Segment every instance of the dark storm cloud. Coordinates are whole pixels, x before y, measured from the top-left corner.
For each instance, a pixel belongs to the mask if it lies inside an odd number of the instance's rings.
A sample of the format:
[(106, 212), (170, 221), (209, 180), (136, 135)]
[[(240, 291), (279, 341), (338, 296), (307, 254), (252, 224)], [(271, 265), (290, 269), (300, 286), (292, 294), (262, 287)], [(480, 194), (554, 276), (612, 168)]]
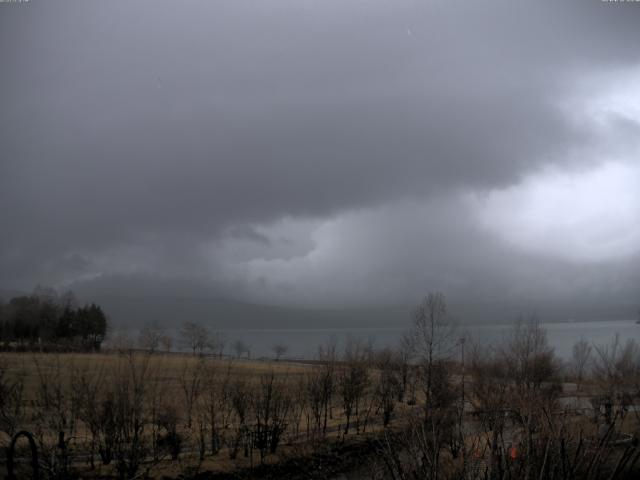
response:
[[(0, 5), (0, 97), (0, 163), (0, 283), (19, 286), (141, 267), (154, 271), (198, 276), (225, 268), (224, 257), (202, 263), (213, 245), (229, 236), (253, 240), (259, 257), (272, 258), (262, 250), (279, 242), (254, 228), (286, 217), (326, 219), (354, 208), (370, 208), (411, 198), (427, 199), (456, 190), (482, 190), (507, 186), (549, 163), (573, 163), (575, 149), (600, 148), (602, 140), (592, 126), (567, 115), (562, 103), (576, 95), (577, 82), (590, 75), (633, 66), (640, 60), (640, 9), (633, 5), (611, 5), (600, 2), (308, 2), (275, 0), (263, 2), (102, 2), (33, 0), (27, 4)], [(294, 252), (308, 252), (308, 238)]]

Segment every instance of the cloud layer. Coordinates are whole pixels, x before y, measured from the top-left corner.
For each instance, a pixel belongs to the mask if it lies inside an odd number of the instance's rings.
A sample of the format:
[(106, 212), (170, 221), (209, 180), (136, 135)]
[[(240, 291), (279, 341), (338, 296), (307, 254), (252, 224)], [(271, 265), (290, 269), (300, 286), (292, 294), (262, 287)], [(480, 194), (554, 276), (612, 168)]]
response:
[(635, 5), (588, 1), (518, 3), (503, 1), (463, 2), (332, 1), (208, 2), (85, 2), (80, 0), (3, 5), (0, 21), (1, 94), (0, 135), (0, 287), (29, 289), (34, 283), (76, 284), (111, 275), (144, 275), (182, 279), (254, 301), (331, 305), (405, 302), (437, 287), (455, 295), (492, 301), (502, 298), (581, 298), (594, 292), (629, 303), (637, 301), (639, 227), (638, 166), (640, 9)]

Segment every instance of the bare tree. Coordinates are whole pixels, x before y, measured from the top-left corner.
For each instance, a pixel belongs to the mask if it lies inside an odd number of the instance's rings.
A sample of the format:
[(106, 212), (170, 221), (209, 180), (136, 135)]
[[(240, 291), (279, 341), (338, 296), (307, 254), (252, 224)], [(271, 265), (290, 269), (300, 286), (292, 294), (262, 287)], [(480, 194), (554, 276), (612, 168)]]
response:
[(105, 441), (116, 462), (116, 469), (120, 479), (131, 479), (135, 478), (148, 452), (148, 446), (145, 441), (145, 429), (148, 423), (145, 407), (148, 396), (147, 381), (152, 375), (149, 362), (150, 355), (138, 355), (133, 352), (119, 355), (117, 367), (113, 370), (105, 395), (100, 423), (104, 433)]
[(187, 428), (191, 428), (193, 419), (194, 409), (202, 392), (205, 374), (205, 358), (198, 358), (194, 363), (185, 358), (179, 378), (180, 387), (184, 400), (186, 423)]
[(544, 422), (547, 413), (554, 410), (556, 401), (561, 389), (558, 383), (559, 364), (554, 354), (554, 350), (549, 344), (546, 332), (540, 325), (536, 317), (532, 316), (527, 321), (519, 320), (515, 326), (507, 344), (501, 350), (502, 361), (509, 367), (508, 372), (509, 378), (513, 386), (511, 390), (512, 400), (513, 418), (522, 430), (524, 455), (532, 455), (536, 444), (534, 436)]
[(155, 322), (146, 323), (139, 332), (138, 341), (139, 347), (152, 353), (159, 349), (166, 334), (165, 330), (158, 322), (154, 321)]
[[(94, 453), (98, 453), (103, 465), (109, 465), (116, 459), (120, 478), (128, 478), (135, 473), (147, 451), (142, 437), (146, 426), (149, 422), (144, 412), (145, 402), (150, 404), (151, 422), (155, 423), (159, 421), (156, 411), (158, 402), (164, 398), (160, 393), (149, 398), (146, 384), (151, 372), (149, 368), (148, 355), (141, 356), (131, 351), (126, 353), (119, 353), (116, 364), (112, 369), (101, 368), (94, 370), (83, 368), (75, 370), (73, 376), (73, 393), (78, 409), (78, 415), (91, 434), (90, 453), (90, 464), (94, 466)], [(155, 442), (158, 438), (153, 438), (154, 461), (158, 460), (155, 450)], [(156, 436), (155, 430), (151, 433)]]
[(296, 440), (300, 437), (300, 427), (303, 415), (308, 409), (309, 403), (308, 404), (307, 386), (306, 382), (308, 378), (303, 375), (297, 377), (292, 389), (292, 402), (289, 416), (290, 422), (293, 428), (293, 435)]
[[(167, 428), (169, 424), (167, 415), (171, 409), (175, 410), (172, 399), (174, 398), (168, 394), (172, 385), (156, 377), (147, 379), (147, 389), (145, 401), (148, 421), (153, 461), (158, 462), (165, 453), (161, 447), (165, 447), (169, 446), (169, 453), (173, 456), (176, 442), (180, 440), (176, 436), (172, 436), (173, 432)], [(154, 369), (160, 371), (165, 370), (164, 359), (154, 358)], [(161, 431), (164, 426), (164, 438)]]
[(134, 350), (135, 344), (135, 340), (130, 336), (128, 332), (120, 330), (118, 331), (111, 332), (107, 339), (107, 343), (108, 347), (116, 351), (120, 354), (127, 354)]
[(601, 400), (604, 405), (607, 424), (613, 424), (618, 415), (623, 421), (628, 408), (634, 397), (638, 397), (640, 393), (640, 347), (634, 339), (629, 339), (624, 345), (621, 342), (617, 333), (610, 345), (599, 345), (595, 347), (595, 356), (593, 366), (593, 376), (601, 390)]
[(434, 367), (449, 357), (455, 344), (455, 327), (449, 317), (445, 295), (439, 292), (435, 292), (427, 295), (418, 305), (414, 312), (413, 346), (420, 361), (422, 384), (425, 396), (425, 411), (429, 410), (431, 399), (434, 395), (434, 389), (440, 387), (434, 384)]
[(220, 332), (214, 332), (211, 336), (209, 342), (209, 349), (216, 355), (220, 358), (224, 357), (223, 356), (226, 343), (226, 339), (224, 334)]
[(278, 361), (288, 352), (288, 348), (286, 345), (282, 344), (277, 344), (272, 346), (272, 352), (273, 352), (275, 356), (275, 360)]
[(503, 361), (495, 350), (484, 348), (478, 345), (474, 345), (471, 353), (470, 372), (473, 379), (471, 400), (482, 430), (486, 432), (487, 442), (487, 448), (490, 454), (490, 465), (499, 461), (498, 453), (500, 444), (508, 419), (506, 414), (509, 408), (511, 398), (510, 394), (511, 384), (509, 376), (509, 365)]
[(234, 431), (232, 436), (229, 440), (229, 454), (231, 459), (235, 459), (241, 444), (246, 437), (248, 432), (247, 422), (253, 400), (253, 392), (246, 382), (238, 378), (230, 385), (230, 394), (229, 399), (232, 406), (234, 417)]
[(170, 404), (162, 404), (155, 420), (157, 429), (159, 430), (156, 434), (156, 448), (158, 452), (154, 454), (157, 459), (160, 455), (160, 451), (169, 455), (172, 460), (177, 460), (182, 450), (183, 437), (179, 432), (179, 423), (180, 417), (175, 406)]
[[(398, 432), (386, 431), (382, 450), (391, 478), (490, 478), (494, 479), (521, 478), (576, 478), (569, 469), (573, 462), (584, 461), (584, 446), (579, 438), (570, 438), (567, 433), (570, 422), (564, 420), (558, 407), (557, 364), (544, 332), (537, 322), (518, 323), (504, 346), (497, 349), (472, 347), (470, 367), (472, 391), (468, 398), (473, 403), (479, 429), (478, 434), (461, 440), (460, 394), (450, 374), (448, 362), (435, 358), (431, 363), (431, 388), (424, 390), (429, 396), (428, 408), (422, 421), (409, 417), (407, 429)], [(423, 383), (428, 383), (428, 366), (423, 366)], [(422, 362), (429, 363), (429, 355), (422, 355)], [(452, 455), (443, 456), (442, 452), (448, 448)]]
[[(505, 472), (504, 458), (509, 447), (519, 451), (527, 461), (519, 475), (529, 479), (536, 468), (540, 453), (540, 442), (543, 441), (542, 450), (546, 449), (546, 434), (549, 430), (552, 417), (558, 410), (557, 399), (561, 390), (558, 381), (559, 366), (545, 332), (534, 317), (526, 321), (520, 320), (514, 327), (505, 344), (499, 349), (476, 349), (472, 354), (471, 369), (473, 380), (471, 398), (489, 440), (486, 446), (490, 457), (490, 468), (494, 471)], [(511, 420), (511, 428), (507, 430), (506, 420)], [(505, 437), (510, 438), (511, 447), (505, 443)], [(517, 474), (511, 470), (510, 475)]]
[(546, 331), (540, 325), (535, 316), (525, 321), (521, 319), (517, 322), (506, 344), (500, 351), (503, 359), (509, 366), (513, 381), (518, 388), (528, 391), (534, 391), (542, 387), (544, 382), (548, 382), (559, 373), (559, 365), (555, 357), (554, 350), (549, 344)]
[(164, 334), (160, 339), (160, 344), (163, 349), (165, 353), (167, 353), (171, 352), (173, 345), (173, 339), (170, 335)]
[(107, 452), (107, 445), (104, 439), (101, 435), (104, 431), (101, 421), (103, 417), (101, 410), (103, 402), (104, 391), (105, 385), (104, 381), (105, 375), (103, 368), (92, 371), (87, 366), (83, 366), (73, 371), (72, 380), (72, 394), (74, 398), (74, 402), (78, 410), (78, 417), (84, 424), (91, 434), (91, 438), (89, 446), (90, 461), (91, 469), (95, 468), (95, 461), (94, 457), (97, 451), (102, 455), (103, 463), (108, 464), (111, 460), (111, 449)]
[[(308, 373), (306, 377), (305, 387), (306, 395), (310, 416), (313, 417), (316, 434), (322, 431), (322, 422), (325, 403), (325, 392), (323, 387), (324, 379), (323, 371), (319, 369), (315, 369)], [(308, 424), (310, 423), (308, 419)]]
[(25, 407), (24, 394), (25, 384), (24, 375), (20, 374), (15, 376), (10, 374), (9, 364), (0, 358), (0, 432), (4, 432), (11, 437), (20, 429), (25, 419)]
[(395, 408), (398, 397), (402, 398), (402, 380), (396, 374), (397, 357), (396, 353), (389, 350), (383, 350), (378, 355), (376, 362), (378, 373), (375, 383), (374, 393), (378, 409), (382, 414), (382, 419), (384, 428), (388, 426)]
[(246, 354), (248, 359), (250, 356), (250, 350), (249, 346), (242, 341), (238, 340), (233, 344), (233, 348), (235, 352), (236, 356), (236, 358), (240, 358), (244, 355)]
[(415, 354), (415, 339), (411, 332), (405, 332), (402, 336), (397, 349), (397, 353), (394, 357), (395, 359), (394, 363), (399, 379), (400, 387), (398, 390), (398, 401), (404, 401), (408, 392), (410, 394), (408, 399), (409, 403), (415, 403), (415, 383), (413, 379), (415, 376), (412, 371), (411, 361)]
[(339, 369), (338, 382), (338, 386), (342, 401), (344, 414), (346, 419), (344, 433), (348, 435), (352, 417), (355, 416), (357, 420), (357, 427), (359, 431), (359, 421), (360, 409), (366, 389), (369, 384), (370, 380), (367, 361), (367, 352), (359, 342), (352, 338), (347, 341), (343, 362), (343, 366)]
[(75, 436), (78, 420), (78, 412), (69, 378), (66, 374), (67, 369), (74, 367), (67, 362), (63, 364), (60, 355), (44, 358), (44, 359), (34, 356), (33, 361), (36, 367), (37, 377), (37, 384), (33, 406), (33, 412), (34, 432), (49, 461), (47, 469), (56, 475), (65, 476), (69, 465), (67, 450), (68, 438)]
[(227, 364), (226, 368), (222, 369), (217, 362), (211, 362), (206, 365), (204, 384), (203, 383), (202, 408), (205, 415), (205, 421), (208, 423), (210, 451), (213, 455), (217, 454), (221, 446), (222, 438), (222, 432), (228, 422), (229, 398), (229, 386), (231, 375), (231, 363)]
[(256, 421), (256, 428), (255, 433), (262, 461), (267, 450), (271, 453), (275, 453), (281, 437), (287, 426), (286, 421), (288, 413), (291, 407), (292, 398), (288, 387), (285, 383), (286, 379), (276, 377), (275, 373), (272, 371), (262, 375), (253, 396), (253, 410)]
[(572, 350), (571, 366), (572, 372), (578, 382), (582, 381), (589, 368), (592, 356), (592, 348), (583, 336), (581, 339), (574, 344)]
[(331, 417), (332, 401), (336, 388), (336, 370), (337, 356), (336, 352), (337, 344), (336, 338), (331, 337), (325, 345), (321, 345), (318, 350), (318, 358), (321, 363), (320, 372), (320, 391), (323, 414), (323, 418), (322, 433), (326, 435), (328, 418)]
[(193, 355), (199, 354), (203, 353), (208, 344), (210, 335), (208, 330), (203, 326), (197, 323), (189, 321), (185, 321), (182, 326), (180, 333), (184, 347), (192, 351)]

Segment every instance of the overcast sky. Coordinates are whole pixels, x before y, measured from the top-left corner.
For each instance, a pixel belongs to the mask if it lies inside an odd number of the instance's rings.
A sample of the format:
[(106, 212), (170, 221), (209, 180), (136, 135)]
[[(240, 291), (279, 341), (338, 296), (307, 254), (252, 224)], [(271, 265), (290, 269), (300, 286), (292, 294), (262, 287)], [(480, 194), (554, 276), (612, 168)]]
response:
[(640, 3), (577, 1), (383, 1), (307, 0), (151, 1), (33, 0), (0, 5), (0, 288), (30, 290), (37, 284), (81, 287), (90, 284), (135, 292), (143, 283), (168, 282), (184, 294), (219, 295), (261, 303), (336, 306), (412, 303), (432, 289), (475, 302), (604, 300), (632, 305), (640, 302)]

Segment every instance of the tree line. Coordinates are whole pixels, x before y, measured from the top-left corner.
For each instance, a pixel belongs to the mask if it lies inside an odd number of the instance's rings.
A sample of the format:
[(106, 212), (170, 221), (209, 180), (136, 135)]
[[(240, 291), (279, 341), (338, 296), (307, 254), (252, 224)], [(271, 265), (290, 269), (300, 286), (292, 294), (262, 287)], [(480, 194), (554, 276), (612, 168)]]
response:
[(42, 351), (55, 350), (69, 350), (92, 351), (99, 350), (107, 332), (108, 320), (101, 307), (95, 304), (78, 305), (72, 292), (59, 295), (54, 289), (38, 288), (32, 294), (13, 297), (6, 302), (0, 299), (0, 348), (7, 350), (38, 350)]

